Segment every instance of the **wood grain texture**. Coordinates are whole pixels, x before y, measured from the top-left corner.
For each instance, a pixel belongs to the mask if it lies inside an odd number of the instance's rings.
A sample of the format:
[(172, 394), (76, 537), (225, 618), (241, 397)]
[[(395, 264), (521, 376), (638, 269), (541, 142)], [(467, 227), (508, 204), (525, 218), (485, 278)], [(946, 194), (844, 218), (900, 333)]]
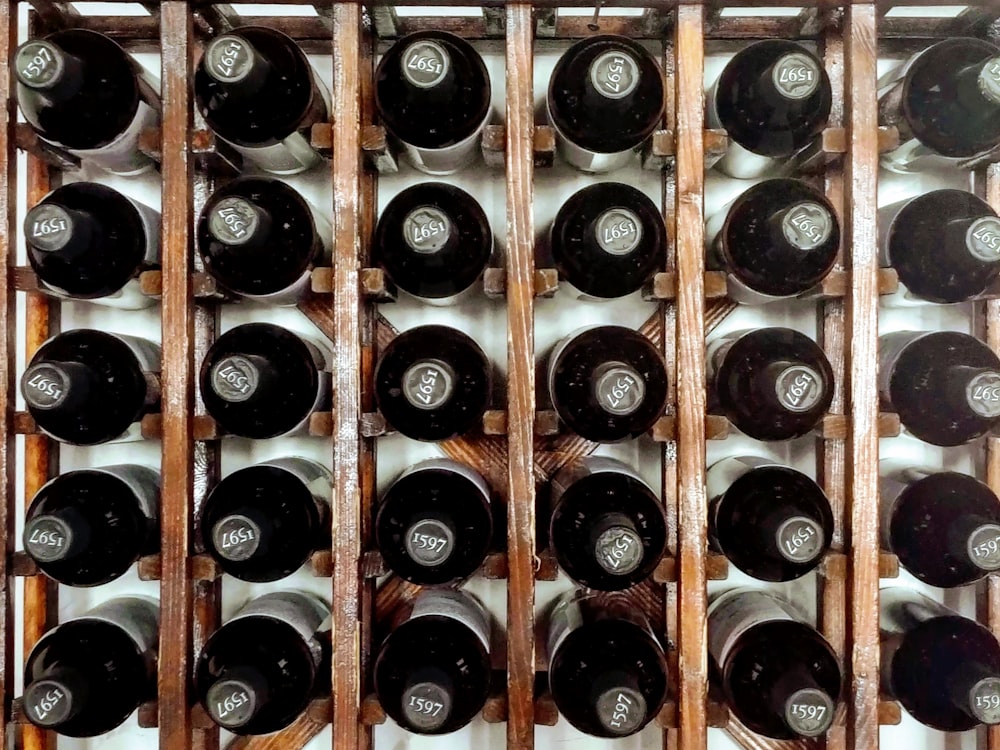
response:
[(506, 19), (506, 136), (507, 284), (508, 372), (508, 550), (509, 566), (507, 623), (507, 679), (508, 692), (507, 747), (529, 750), (534, 747), (534, 711), (535, 651), (534, 628), (535, 506), (535, 479), (533, 469), (535, 394), (534, 311), (533, 136), (533, 29), (531, 5), (508, 4)]
[(678, 573), (682, 614), (678, 634), (678, 727), (680, 747), (691, 750), (707, 747), (706, 700), (707, 696), (706, 567), (707, 502), (704, 482), (705, 466), (705, 444), (704, 417), (706, 409), (705, 376), (704, 226), (703, 207), (704, 175), (703, 133), (704, 129), (704, 10), (700, 5), (683, 4), (677, 9), (676, 66), (677, 152), (676, 163), (677, 325), (682, 334), (677, 343), (678, 491)]
[(845, 56), (847, 123), (849, 137), (846, 167), (847, 242), (852, 281), (847, 307), (850, 335), (848, 346), (847, 408), (851, 419), (848, 442), (847, 477), (850, 526), (846, 543), (849, 556), (849, 635), (851, 642), (847, 743), (850, 748), (878, 748), (877, 721), (879, 682), (878, 580), (878, 407), (876, 390), (878, 275), (875, 226), (878, 143), (876, 92), (876, 9), (872, 3), (850, 5), (845, 14)]
[(163, 107), (162, 214), (161, 237), (162, 257), (162, 394), (161, 609), (161, 634), (159, 665), (159, 746), (165, 750), (192, 746), (189, 694), (192, 654), (193, 595), (190, 566), (193, 495), (192, 416), (194, 409), (194, 316), (191, 302), (192, 208), (190, 185), (192, 173), (189, 151), (192, 122), (192, 106), (190, 88), (193, 30), (191, 9), (185, 0), (165, 0), (161, 3), (162, 95)]

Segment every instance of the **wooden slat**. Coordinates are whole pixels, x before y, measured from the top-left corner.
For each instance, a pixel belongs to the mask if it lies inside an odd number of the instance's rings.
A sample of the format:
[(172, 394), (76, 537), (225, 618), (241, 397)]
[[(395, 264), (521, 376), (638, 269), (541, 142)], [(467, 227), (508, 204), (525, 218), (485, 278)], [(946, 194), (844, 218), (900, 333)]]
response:
[(877, 718), (879, 685), (878, 574), (878, 449), (876, 371), (877, 363), (877, 314), (876, 191), (878, 156), (876, 88), (876, 10), (871, 3), (850, 5), (845, 14), (845, 62), (849, 143), (846, 167), (846, 204), (849, 208), (845, 236), (853, 272), (847, 311), (849, 324), (847, 406), (851, 421), (848, 443), (847, 477), (850, 529), (846, 542), (849, 555), (849, 600), (851, 649), (847, 735), (848, 748), (878, 748)]
[(534, 626), (535, 490), (533, 460), (535, 397), (534, 320), (533, 135), (533, 38), (532, 7), (525, 4), (508, 4), (506, 20), (506, 127), (507, 292), (508, 386), (508, 558), (509, 564), (507, 626), (508, 747), (529, 750), (534, 747), (534, 709), (535, 651)]
[(192, 737), (189, 705), (192, 641), (193, 594), (190, 570), (192, 493), (193, 489), (192, 429), (194, 365), (193, 361), (194, 337), (191, 293), (192, 209), (190, 191), (191, 171), (189, 135), (192, 129), (192, 106), (190, 89), (193, 30), (191, 11), (185, 0), (164, 0), (161, 5), (162, 48), (163, 156), (161, 167), (163, 184), (161, 240), (162, 254), (162, 394), (161, 611), (161, 633), (159, 664), (159, 746), (165, 750), (190, 746)]

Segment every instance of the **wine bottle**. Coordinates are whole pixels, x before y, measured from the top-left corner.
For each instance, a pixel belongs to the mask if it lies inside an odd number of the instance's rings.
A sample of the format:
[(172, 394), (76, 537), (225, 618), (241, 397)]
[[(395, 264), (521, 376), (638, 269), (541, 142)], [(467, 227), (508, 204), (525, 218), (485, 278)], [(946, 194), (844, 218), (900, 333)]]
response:
[(636, 292), (658, 270), (663, 269), (668, 240), (660, 211), (648, 196), (632, 186), (613, 181), (588, 186), (575, 193), (560, 208), (549, 231), (551, 253), (560, 276), (571, 288), (570, 293), (583, 298), (600, 299), (618, 298)]
[(833, 515), (828, 498), (815, 481), (799, 471), (764, 458), (751, 456), (737, 456), (717, 461), (707, 472), (706, 484), (709, 501), (709, 543), (714, 550), (724, 554), (738, 568), (749, 576), (766, 581), (789, 581), (803, 576), (818, 565), (829, 547), (833, 533)]
[(287, 591), (262, 595), (250, 601), (209, 637), (202, 650), (195, 668), (195, 692), (214, 723), (240, 736), (266, 734), (287, 727), (306, 707), (311, 698), (329, 689), (330, 661), (330, 608), (324, 601), (311, 594)]
[(310, 142), (310, 126), (329, 120), (330, 94), (312, 69), (304, 53), (289, 36), (273, 28), (258, 26), (243, 26), (216, 37), (208, 43), (194, 76), (194, 91), (198, 106), (208, 125), (220, 138), (261, 169), (271, 173), (288, 175), (305, 171), (322, 161)]
[(883, 548), (897, 556), (901, 565), (914, 576), (928, 585), (948, 588), (973, 583), (1000, 568), (1000, 500), (987, 485), (966, 474), (914, 466), (898, 461), (882, 461), (880, 465), (880, 534)]
[(58, 582), (71, 586), (95, 586), (119, 578), (139, 557), (159, 551), (159, 506), (160, 480), (158, 472), (134, 463), (67, 472), (55, 477), (40, 488), (31, 501), (27, 513), (23, 534), (23, 547), (41, 571)]
[(650, 340), (637, 331), (619, 326), (600, 326), (580, 329), (556, 344), (548, 358), (547, 384), (552, 404), (560, 419), (573, 431), (585, 439), (603, 443), (616, 442), (636, 437), (647, 432), (664, 412), (667, 394), (667, 375), (663, 357)]
[(159, 376), (161, 351), (158, 345), (139, 338), (90, 329), (78, 329), (61, 333), (42, 344), (34, 355), (21, 379), (21, 390), (29, 412), (40, 430), (57, 440), (78, 445), (92, 445), (117, 440), (132, 440), (141, 438), (138, 422), (145, 414), (158, 411), (160, 396)]
[(726, 129), (730, 142), (727, 152), (716, 164), (717, 169), (730, 176), (745, 179), (760, 177), (786, 168), (790, 160), (814, 142), (827, 123), (832, 107), (831, 83), (821, 61), (801, 44), (785, 40), (769, 39), (745, 46), (728, 62), (707, 96), (707, 127)]
[(158, 268), (160, 252), (159, 229), (160, 218), (157, 212), (109, 187), (93, 182), (77, 182), (64, 185), (51, 192), (26, 213), (24, 231), (28, 260), (38, 278), (40, 290), (58, 297), (89, 300), (120, 309), (137, 309), (153, 305), (156, 300), (140, 292), (138, 277), (142, 271)]
[(816, 287), (834, 267), (840, 243), (840, 229), (835, 209), (822, 192), (802, 181), (790, 179), (771, 179), (759, 183), (748, 189), (708, 221), (706, 227), (706, 265), (709, 269), (725, 271), (727, 275), (727, 292), (731, 299), (746, 304), (759, 304), (800, 295)]
[(330, 368), (332, 357), (326, 345), (269, 323), (249, 323), (232, 328), (217, 339), (205, 356), (200, 373), (201, 392), (207, 411), (227, 433), (247, 438), (262, 439), (307, 432), (310, 414), (330, 408)]
[(376, 226), (372, 254), (389, 279), (401, 290), (429, 302), (443, 304), (454, 302), (459, 295), (472, 288), (489, 263), (494, 245), (494, 239), (486, 214), (473, 196), (461, 189), (442, 183), (422, 183), (410, 187), (395, 196), (384, 209)]
[(107, 732), (122, 724), (140, 704), (156, 697), (159, 630), (159, 605), (153, 600), (137, 597), (121, 597), (106, 601), (80, 617), (62, 623), (47, 632), (33, 647), (26, 661), (24, 673), (23, 711), (30, 722), (68, 737), (93, 737)]
[(770, 441), (785, 440), (805, 435), (813, 429), (829, 408), (833, 395), (834, 377), (831, 365), (820, 347), (803, 333), (787, 328), (762, 328), (735, 332), (721, 337), (709, 344), (707, 356), (709, 413), (724, 415), (737, 428), (752, 438)]
[(990, 432), (1000, 418), (1000, 359), (985, 344), (966, 334), (948, 331), (934, 332), (901, 331), (883, 335), (879, 340), (879, 396), (883, 410), (896, 412), (903, 426), (918, 439), (938, 446), (953, 446), (968, 443)]
[(935, 729), (952, 732), (968, 731), (981, 724), (1000, 725), (1000, 647), (995, 636), (985, 627), (910, 589), (891, 587), (880, 590), (881, 678), (883, 692), (899, 701), (916, 720)]
[(375, 393), (379, 408), (390, 426), (412, 439), (427, 441), (440, 441), (466, 434), (479, 424), (487, 408), (491, 392), (491, 366), (480, 346), (464, 333), (446, 326), (428, 325), (411, 329), (396, 336), (384, 350), (375, 370)]
[(375, 102), (378, 113), (388, 132), (399, 144), (410, 162), (417, 170), (433, 175), (451, 174), (470, 164), (477, 156), (480, 135), (490, 115), (491, 87), (488, 71), (479, 53), (464, 39), (444, 31), (428, 30), (407, 35), (400, 39), (383, 55), (375, 74)]
[(567, 592), (554, 601), (547, 618), (547, 650), (549, 685), (552, 696), (561, 714), (578, 730), (592, 736), (606, 738), (620, 738), (637, 733), (658, 714), (666, 698), (669, 679), (664, 649), (642, 611), (622, 594), (600, 594), (576, 590)]
[(152, 167), (152, 160), (138, 150), (138, 140), (142, 130), (158, 125), (160, 104), (157, 92), (158, 84), (141, 66), (114, 41), (105, 35), (83, 29), (66, 29), (24, 43), (15, 51), (14, 62), (18, 102), (25, 118), (40, 138), (108, 171), (124, 174), (136, 173)]
[(550, 541), (560, 566), (573, 581), (587, 588), (610, 591), (628, 588), (648, 577), (661, 559), (666, 545), (667, 525), (662, 503), (639, 475), (623, 462), (607, 458), (590, 456), (568, 463), (553, 478), (551, 484), (551, 502)]
[(1000, 218), (985, 201), (966, 191), (950, 189), (940, 189), (883, 207), (878, 212), (880, 264), (894, 268), (910, 296), (936, 303), (962, 302), (984, 295), (1000, 273)]
[(878, 82), (880, 124), (895, 127), (899, 132), (900, 146), (882, 156), (882, 165), (893, 171), (905, 173), (957, 164), (990, 151), (1000, 143), (1000, 48), (981, 39), (952, 37), (933, 44), (884, 75)]
[(331, 228), (330, 221), (289, 185), (276, 179), (262, 178), (241, 178), (229, 182), (214, 192), (207, 202), (198, 223), (198, 246), (207, 271), (225, 288), (245, 298), (277, 304), (295, 304), (309, 292), (313, 267), (330, 264)]
[(664, 109), (664, 88), (661, 70), (652, 55), (638, 43), (622, 36), (598, 35), (578, 41), (559, 58), (551, 75), (547, 95), (548, 118), (556, 133), (559, 153), (567, 163), (586, 172), (606, 172), (626, 165), (661, 122)]
[(708, 642), (711, 671), (720, 684), (732, 713), (753, 732), (776, 739), (786, 740), (824, 735), (831, 726), (842, 689), (842, 677), (838, 659), (830, 645), (788, 601), (775, 594), (749, 589), (733, 589), (715, 597), (708, 608)]
[(466, 592), (450, 589), (429, 589), (421, 592), (409, 606), (405, 606), (396, 612), (388, 634), (381, 643), (374, 667), (375, 691), (385, 712), (402, 727), (414, 733), (432, 735), (446, 734), (466, 726), (485, 704), (491, 680), (490, 641), (490, 616), (478, 601)]
[(396, 478), (383, 496), (377, 511), (375, 526), (376, 544), (389, 568), (403, 579), (419, 585), (455, 584), (469, 577), (483, 564), (492, 540), (493, 526), (489, 487), (481, 475), (472, 468), (448, 459), (435, 459), (421, 462), (409, 468)]
[(315, 550), (330, 548), (330, 500), (332, 492), (332, 476), (324, 466), (305, 458), (289, 457), (267, 461), (243, 468), (225, 477), (211, 490), (202, 508), (201, 532), (206, 551), (216, 559), (224, 572), (245, 581), (264, 582), (279, 580), (300, 568)]

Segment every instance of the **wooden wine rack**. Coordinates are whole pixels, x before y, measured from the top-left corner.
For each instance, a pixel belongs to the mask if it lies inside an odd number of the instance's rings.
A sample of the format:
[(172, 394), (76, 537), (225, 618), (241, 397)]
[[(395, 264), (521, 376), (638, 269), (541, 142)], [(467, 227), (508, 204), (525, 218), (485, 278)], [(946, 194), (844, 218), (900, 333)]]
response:
[[(876, 372), (878, 298), (895, 280), (877, 266), (875, 221), (878, 156), (896, 137), (877, 126), (876, 58), (879, 49), (915, 50), (937, 37), (996, 33), (1000, 4), (983, 0), (954, 18), (884, 17), (895, 3), (767, 0), (769, 6), (807, 7), (790, 16), (760, 17), (720, 12), (756, 5), (752, 0), (674, 1), (610, 0), (596, 17), (560, 16), (551, 3), (492, 2), (477, 16), (398, 17), (390, 5), (319, 2), (316, 17), (247, 18), (235, 5), (168, 0), (146, 2), (150, 16), (79, 16), (67, 3), (34, 0), (30, 23), (34, 33), (78, 25), (109, 33), (129, 49), (161, 51), (163, 126), (143, 136), (144, 149), (161, 161), (163, 272), (142, 279), (147, 292), (161, 295), (163, 416), (145, 421), (144, 432), (162, 438), (162, 551), (140, 562), (140, 576), (160, 579), (162, 613), (158, 700), (140, 709), (140, 723), (159, 727), (160, 748), (218, 748), (218, 733), (193, 701), (190, 677), (197, 649), (219, 621), (219, 570), (196, 547), (195, 522), (204, 491), (218, 475), (218, 436), (197, 395), (196, 368), (216, 332), (218, 295), (195, 263), (193, 217), (216, 180), (236, 173), (239, 160), (195, 126), (190, 81), (203, 39), (232, 26), (258, 21), (285, 30), (310, 52), (333, 53), (333, 124), (314, 127), (313, 144), (327, 153), (333, 189), (334, 253), (332, 268), (316, 271), (313, 296), (300, 307), (334, 342), (334, 412), (314, 418), (312, 432), (330, 436), (334, 479), (332, 550), (313, 559), (317, 574), (330, 576), (334, 632), (333, 690), (282, 733), (234, 742), (233, 748), (299, 748), (332, 721), (335, 749), (372, 747), (372, 725), (385, 718), (371, 687), (371, 624), (376, 614), (413, 595), (415, 588), (392, 578), (377, 594), (373, 583), (383, 567), (371, 541), (377, 437), (383, 429), (372, 394), (374, 361), (394, 332), (375, 310), (386, 283), (368, 261), (379, 169), (392, 169), (394, 157), (374, 116), (373, 73), (378, 39), (425, 28), (443, 28), (470, 38), (502, 40), (507, 60), (504, 126), (487, 128), (484, 153), (506, 184), (505, 269), (487, 275), (488, 291), (507, 298), (507, 399), (503, 410), (487, 413), (482, 436), (444, 442), (441, 450), (480, 469), (497, 490), (507, 509), (507, 549), (491, 555), (482, 574), (508, 579), (506, 664), (483, 714), (487, 721), (506, 722), (508, 749), (534, 748), (534, 725), (556, 721), (536, 643), (535, 580), (555, 575), (550, 551), (536, 548), (535, 489), (565, 461), (593, 450), (593, 444), (556, 431), (552, 413), (536, 410), (534, 308), (536, 295), (552, 292), (554, 273), (534, 266), (533, 173), (553, 163), (553, 132), (534, 121), (533, 51), (552, 40), (609, 32), (661, 42), (667, 97), (666, 118), (643, 157), (649, 167), (662, 169), (664, 213), (673, 249), (648, 294), (663, 301), (642, 330), (663, 347), (671, 383), (670, 406), (651, 436), (662, 443), (662, 488), (670, 535), (667, 556), (651, 580), (630, 592), (671, 644), (673, 693), (659, 717), (664, 748), (705, 749), (708, 726), (724, 726), (745, 748), (813, 748), (822, 742), (781, 743), (755, 736), (732, 719), (708, 691), (705, 620), (707, 579), (725, 577), (725, 563), (706, 550), (705, 440), (724, 437), (729, 425), (705, 412), (705, 336), (733, 309), (716, 274), (705, 272), (703, 254), (705, 167), (725, 146), (726, 133), (704, 129), (704, 54), (767, 36), (816, 40), (833, 83), (834, 107), (830, 124), (804, 168), (840, 211), (845, 226), (842, 259), (817, 302), (819, 338), (837, 374), (838, 392), (817, 436), (817, 474), (833, 503), (836, 525), (832, 550), (822, 565), (818, 588), (820, 625), (843, 661), (847, 684), (843, 710), (824, 744), (834, 750), (877, 748), (879, 723), (899, 722), (899, 707), (878, 695), (878, 584), (894, 573), (895, 559), (879, 553), (877, 503), (878, 437), (898, 430), (898, 419), (878, 413)], [(5, 280), (0, 286), (0, 432), (0, 471), (5, 501), (0, 507), (7, 548), (0, 560), (0, 690), (3, 696), (0, 735), (28, 750), (53, 747), (54, 737), (26, 723), (14, 694), (15, 576), (25, 576), (24, 637), (26, 650), (54, 621), (56, 589), (15, 550), (15, 484), (22, 481), (27, 498), (57, 470), (58, 452), (15, 407), (17, 330), (25, 330), (28, 357), (59, 325), (59, 304), (33, 292), (31, 271), (17, 267), (17, 151), (28, 152), (27, 206), (43, 196), (73, 159), (41, 145), (18, 120), (10, 59), (18, 40), (18, 0), (0, 0), (0, 253)], [(1000, 634), (1000, 579), (992, 575), (980, 588), (980, 619)], [(970, 164), (982, 192), (1000, 210), (1000, 165)], [(984, 337), (1000, 352), (1000, 300), (977, 305)], [(990, 438), (985, 447), (985, 476), (1000, 490), (1000, 441)], [(981, 748), (1000, 750), (1000, 729), (982, 733)], [(15, 466), (15, 435), (25, 434), (25, 465)], [(618, 6), (647, 7), (641, 16), (615, 15)], [(16, 317), (16, 293), (27, 292), (24, 319)], [(577, 0), (559, 0), (562, 6), (591, 5)], [(906, 0), (905, 5), (939, 4), (930, 0)]]

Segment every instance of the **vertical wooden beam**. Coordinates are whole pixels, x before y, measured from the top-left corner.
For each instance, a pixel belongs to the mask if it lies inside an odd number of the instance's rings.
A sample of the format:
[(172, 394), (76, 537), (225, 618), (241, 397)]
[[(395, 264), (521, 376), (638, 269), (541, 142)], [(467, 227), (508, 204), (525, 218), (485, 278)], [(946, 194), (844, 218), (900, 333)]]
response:
[(506, 74), (506, 156), (508, 383), (508, 563), (508, 706), (507, 745), (512, 750), (529, 750), (534, 747), (534, 709), (533, 694), (535, 671), (534, 630), (535, 493), (533, 466), (533, 430), (535, 406), (533, 309), (534, 305), (533, 145), (533, 36), (532, 7), (527, 4), (514, 3), (507, 5)]
[(360, 380), (359, 210), (361, 161), (360, 134), (360, 96), (359, 77), (365, 73), (361, 68), (361, 9), (359, 4), (347, 2), (333, 4), (333, 62), (334, 66), (332, 119), (336, 124), (337, 137), (332, 163), (334, 231), (333, 288), (335, 347), (332, 388), (337, 395), (337, 407), (333, 412), (333, 561), (333, 637), (332, 682), (334, 699), (333, 736), (336, 749), (365, 748), (370, 744), (369, 730), (360, 723), (362, 649), (359, 610), (362, 588), (360, 573), (361, 545), (361, 516), (359, 464)]
[(847, 302), (849, 327), (847, 395), (850, 420), (847, 469), (850, 526), (847, 547), (849, 554), (850, 672), (847, 743), (850, 748), (876, 749), (879, 745), (877, 711), (879, 688), (878, 569), (878, 453), (876, 372), (877, 362), (878, 265), (876, 247), (877, 127), (876, 74), (877, 49), (876, 9), (873, 3), (859, 3), (848, 6), (845, 16), (846, 54), (846, 82), (849, 142), (846, 167), (847, 243), (852, 281)]
[(677, 147), (676, 166), (677, 311), (678, 351), (677, 357), (678, 443), (678, 577), (683, 615), (679, 622), (678, 665), (679, 746), (688, 750), (707, 747), (706, 699), (707, 695), (706, 573), (707, 501), (704, 480), (706, 456), (704, 421), (706, 406), (705, 379), (704, 221), (703, 214), (704, 165), (704, 7), (693, 4), (680, 4), (677, 13), (676, 70)]
[(189, 702), (193, 638), (193, 592), (190, 567), (193, 491), (192, 416), (194, 408), (194, 329), (192, 295), (192, 220), (190, 137), (192, 129), (192, 106), (190, 90), (193, 31), (192, 10), (185, 0), (165, 0), (160, 4), (161, 22), (162, 94), (162, 217), (161, 236), (162, 258), (162, 377), (161, 628), (158, 707), (159, 745), (163, 750), (191, 747), (192, 739)]

